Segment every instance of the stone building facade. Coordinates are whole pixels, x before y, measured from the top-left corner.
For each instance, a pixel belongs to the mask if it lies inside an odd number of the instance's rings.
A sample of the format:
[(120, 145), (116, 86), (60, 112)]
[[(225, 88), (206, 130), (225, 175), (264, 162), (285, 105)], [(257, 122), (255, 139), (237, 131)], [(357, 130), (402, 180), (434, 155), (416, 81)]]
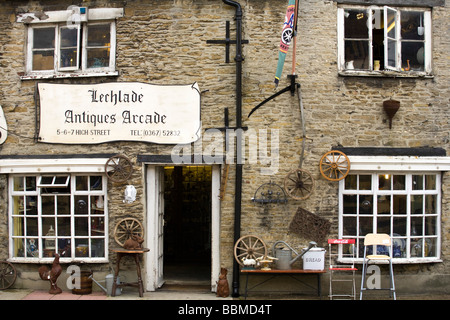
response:
[[(313, 241), (326, 248), (326, 238), (356, 237), (360, 263), (363, 236), (369, 232), (386, 232), (393, 235), (399, 248), (395, 269), (398, 293), (448, 292), (449, 254), (449, 150), (448, 34), (449, 4), (446, 0), (424, 1), (366, 1), (316, 0), (300, 1), (295, 61), (296, 82), (300, 85), (302, 111), (297, 94), (287, 92), (266, 103), (248, 117), (254, 107), (276, 92), (273, 83), (287, 1), (239, 1), (242, 9), (242, 116), (239, 125), (236, 43), (229, 44), (229, 62), (226, 55), (226, 45), (209, 40), (225, 40), (227, 20), (230, 26), (229, 39), (236, 40), (236, 8), (221, 1), (193, 0), (157, 1), (78, 1), (19, 1), (6, 1), (1, 8), (0, 102), (6, 122), (1, 133), (6, 139), (0, 147), (0, 234), (4, 240), (0, 246), (0, 259), (12, 261), (20, 272), (15, 287), (48, 288), (37, 273), (38, 265), (54, 261), (44, 250), (65, 245), (71, 253), (61, 257), (65, 269), (71, 264), (88, 265), (100, 279), (115, 269), (116, 227), (125, 217), (138, 220), (144, 229), (144, 244), (151, 251), (142, 258), (145, 290), (156, 290), (163, 278), (167, 279), (172, 264), (180, 271), (182, 261), (202, 262), (214, 292), (220, 268), (228, 268), (230, 285), (236, 293), (240, 286), (234, 255), (235, 239), (251, 234), (262, 238), (269, 251), (278, 239), (298, 249)], [(60, 131), (58, 140), (46, 142), (41, 132), (58, 125), (49, 120), (41, 123), (43, 106), (41, 84), (67, 85), (75, 89), (94, 88), (122, 83), (138, 85), (130, 90), (149, 84), (163, 87), (174, 86), (174, 96), (183, 85), (198, 85), (201, 127), (196, 140), (188, 143), (129, 140), (84, 140), (69, 142)], [(282, 198), (287, 174), (297, 167), (308, 172), (314, 181), (314, 188), (305, 200), (286, 196), (287, 202), (261, 204), (258, 189), (266, 184)], [(332, 150), (341, 150), (348, 158), (351, 170), (344, 180), (332, 181), (320, 174), (321, 156)], [(116, 182), (107, 177), (104, 164), (116, 154), (125, 155), (132, 163), (132, 174), (126, 181)], [(292, 227), (292, 222), (302, 212), (307, 212), (330, 229), (305, 230), (305, 226)], [(291, 44), (277, 91), (289, 85), (293, 57)], [(225, 140), (225, 133), (235, 136), (241, 126), (244, 138), (242, 162), (233, 151), (234, 139)], [(396, 100), (401, 106), (390, 122), (382, 102)], [(63, 189), (41, 179), (53, 176), (69, 177)], [(136, 188), (136, 201), (124, 202), (126, 184)], [(60, 113), (66, 106), (46, 104), (46, 108)], [(127, 265), (126, 279), (135, 277), (134, 265)], [(128, 136), (130, 130), (124, 124), (113, 129)], [(238, 167), (242, 167), (242, 182), (236, 187)], [(52, 211), (43, 209), (53, 195)], [(42, 35), (51, 28), (51, 41)], [(383, 40), (396, 47), (384, 48)], [(381, 62), (381, 69), (375, 68), (375, 59)], [(61, 284), (70, 276), (62, 273)], [(157, 242), (163, 234), (166, 242)], [(205, 211), (200, 217), (193, 212)], [(87, 188), (77, 189), (84, 182)], [(68, 55), (71, 62), (62, 59)]]

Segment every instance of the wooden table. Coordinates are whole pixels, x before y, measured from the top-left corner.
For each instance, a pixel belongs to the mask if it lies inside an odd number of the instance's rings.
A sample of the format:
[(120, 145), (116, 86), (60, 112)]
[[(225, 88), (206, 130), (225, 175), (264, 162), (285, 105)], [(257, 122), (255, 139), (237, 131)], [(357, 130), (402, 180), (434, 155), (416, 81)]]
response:
[[(143, 286), (143, 282), (141, 276), (141, 272), (139, 260), (139, 255), (149, 251), (148, 247), (142, 249), (134, 250), (118, 249), (111, 250), (117, 254), (116, 268), (114, 276), (113, 285), (111, 296), (115, 297), (116, 290), (118, 287), (127, 286), (135, 286), (139, 288), (139, 296), (143, 298), (143, 293), (144, 291)], [(137, 283), (125, 283), (117, 284), (117, 279), (120, 267), (120, 262), (123, 256), (129, 256), (134, 258), (136, 266), (138, 279)]]
[[(296, 269), (282, 270), (274, 269), (270, 270), (250, 269), (241, 269), (241, 274), (246, 274), (245, 295), (245, 300), (247, 297), (247, 295), (250, 290), (255, 288), (265, 283), (278, 276), (282, 275), (286, 275), (290, 276), (301, 283), (299, 279), (295, 278), (296, 275), (300, 275), (309, 274), (317, 276), (317, 294), (321, 299), (321, 275), (327, 271), (323, 270), (310, 270)], [(263, 281), (249, 289), (248, 286), (248, 281), (249, 275), (271, 275), (272, 277)]]

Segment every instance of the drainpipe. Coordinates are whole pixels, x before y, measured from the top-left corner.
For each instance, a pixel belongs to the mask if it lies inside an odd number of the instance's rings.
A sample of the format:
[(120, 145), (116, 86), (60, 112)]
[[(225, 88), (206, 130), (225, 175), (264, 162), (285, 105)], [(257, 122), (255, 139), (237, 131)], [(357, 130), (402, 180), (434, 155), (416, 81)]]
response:
[[(242, 185), (242, 171), (243, 167), (242, 162), (242, 63), (243, 59), (242, 54), (242, 12), (241, 5), (235, 1), (223, 0), (224, 3), (236, 7), (236, 54), (235, 58), (236, 64), (236, 165), (235, 188), (235, 202), (234, 237), (234, 242), (235, 244), (240, 237), (241, 221), (241, 207)], [(232, 297), (239, 297), (239, 265), (233, 258), (233, 270), (232, 293)]]

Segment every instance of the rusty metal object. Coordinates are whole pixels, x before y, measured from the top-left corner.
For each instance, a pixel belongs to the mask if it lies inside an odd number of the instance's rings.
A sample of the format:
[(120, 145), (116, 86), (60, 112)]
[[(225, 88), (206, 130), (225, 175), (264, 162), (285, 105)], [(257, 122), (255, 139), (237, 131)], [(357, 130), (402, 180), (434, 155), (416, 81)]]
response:
[(323, 243), (330, 230), (331, 224), (328, 220), (321, 217), (317, 215), (302, 208), (298, 208), (298, 209), (294, 217), (289, 226), (289, 232), (297, 233), (301, 236), (305, 238), (312, 239), (318, 243)]

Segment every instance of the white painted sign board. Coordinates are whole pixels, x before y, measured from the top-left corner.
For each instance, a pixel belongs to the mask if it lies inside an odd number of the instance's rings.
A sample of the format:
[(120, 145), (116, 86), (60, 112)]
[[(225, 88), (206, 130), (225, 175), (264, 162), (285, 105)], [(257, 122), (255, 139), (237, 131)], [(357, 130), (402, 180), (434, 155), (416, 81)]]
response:
[(38, 87), (40, 100), (40, 116), (39, 141), (46, 143), (79, 144), (95, 144), (114, 141), (138, 141), (162, 144), (184, 144), (196, 141), (200, 136), (201, 129), (200, 110), (200, 92), (197, 83), (186, 85), (156, 85), (132, 82), (115, 82), (98, 84), (58, 84), (40, 83)]

